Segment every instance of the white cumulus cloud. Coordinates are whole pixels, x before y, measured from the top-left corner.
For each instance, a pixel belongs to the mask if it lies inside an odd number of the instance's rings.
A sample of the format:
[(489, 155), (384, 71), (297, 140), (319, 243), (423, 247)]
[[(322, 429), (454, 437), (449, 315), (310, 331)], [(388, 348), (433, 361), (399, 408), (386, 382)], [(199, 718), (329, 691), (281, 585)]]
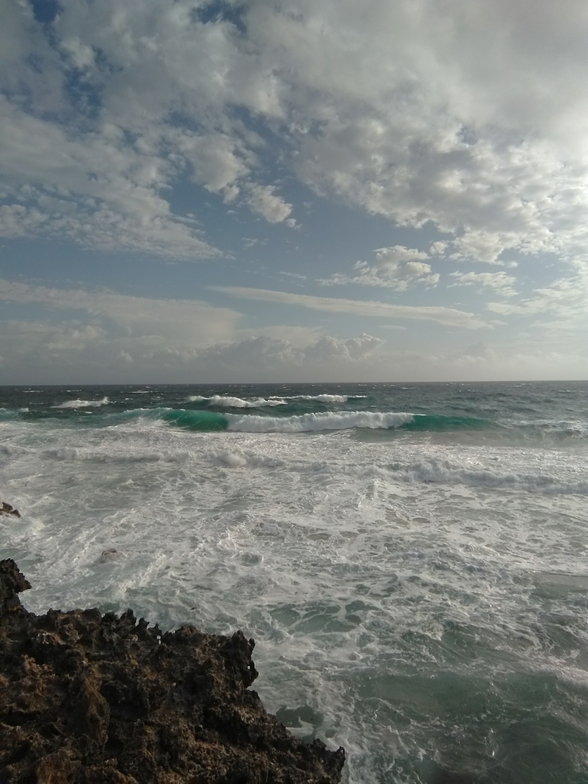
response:
[(375, 251), (376, 258), (374, 262), (358, 261), (354, 266), (355, 275), (336, 274), (320, 281), (323, 285), (354, 284), (388, 287), (398, 291), (405, 291), (411, 285), (418, 283), (433, 287), (438, 283), (440, 275), (433, 272), (429, 263), (430, 257), (427, 253), (399, 245), (383, 248)]
[(483, 272), (458, 272), (449, 273), (456, 281), (450, 286), (470, 286), (482, 288), (489, 288), (504, 296), (511, 297), (515, 296), (516, 292), (512, 285), (515, 283), (515, 277), (503, 271), (493, 273)]
[(584, 1), (483, 0), (370, 0), (292, 0), (270, 4), (257, 0), (206, 16), (209, 5), (198, 0), (100, 0), (67, 0), (51, 22), (36, 21), (32, 6), (24, 2), (5, 3), (0, 34), (0, 88), (3, 92), (0, 173), (6, 184), (2, 230), (6, 236), (60, 236), (97, 248), (136, 249), (185, 259), (215, 255), (199, 226), (173, 213), (170, 192), (186, 176), (232, 203), (244, 204), (270, 222), (295, 225), (295, 210), (270, 174), (277, 165), (315, 191), (410, 227), (434, 226), (445, 234), (449, 255), (470, 261), (503, 262), (506, 253), (553, 253), (576, 264), (585, 261), (588, 164), (588, 93), (585, 88), (588, 23)]

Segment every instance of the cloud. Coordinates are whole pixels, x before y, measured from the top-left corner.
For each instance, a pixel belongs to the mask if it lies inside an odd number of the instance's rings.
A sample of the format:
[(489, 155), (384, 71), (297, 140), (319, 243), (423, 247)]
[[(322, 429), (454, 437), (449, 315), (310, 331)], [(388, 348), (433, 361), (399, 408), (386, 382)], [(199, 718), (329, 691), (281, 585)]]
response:
[(306, 281), (308, 276), (297, 273), (294, 273), (286, 271), (278, 271), (279, 275), (293, 279), (299, 281)]
[(494, 263), (504, 261), (504, 253), (554, 253), (571, 262), (586, 261), (588, 94), (585, 88), (585, 44), (588, 24), (583, 0), (558, 2), (454, 0), (445, 3), (374, 0), (365, 8), (354, 0), (293, 0), (287, 4), (255, 2), (208, 19), (202, 1), (145, 0), (138, 6), (126, 0), (68, 0), (51, 23), (36, 21), (31, 4), (13, 2), (3, 13), (0, 47), (0, 87), (3, 91), (0, 176), (7, 182), (2, 226), (5, 236), (58, 236), (100, 249), (133, 249), (180, 258), (202, 258), (216, 253), (195, 221), (183, 220), (170, 207), (172, 190), (186, 176), (232, 204), (245, 205), (268, 221), (293, 225), (293, 208), (278, 191), (274, 175), (278, 166), (315, 191), (410, 227), (437, 226), (455, 258)]
[[(496, 261), (507, 248), (533, 253), (549, 250), (564, 254), (578, 251), (584, 232), (580, 213), (585, 209), (587, 97), (581, 85), (586, 19), (577, 2), (568, 2), (558, 19), (544, 2), (533, 7), (532, 21), (520, 10), (528, 4), (453, 2), (447, 4), (374, 2), (366, 14), (348, 2), (304, 4), (304, 12), (289, 18), (288, 32), (305, 56), (305, 85), (311, 86), (311, 74), (319, 80), (314, 107), (318, 130), (307, 124), (295, 162), (297, 174), (319, 192), (331, 193), (406, 225), (422, 226), (429, 220), (456, 239), (456, 251), (471, 260)], [(327, 45), (319, 46), (318, 37), (324, 28), (332, 32)], [(571, 103), (565, 107), (564, 94), (570, 94)], [(292, 66), (293, 53), (284, 67)], [(314, 47), (309, 39), (316, 30)]]
[[(507, 262), (499, 257), (504, 251), (517, 249), (522, 251), (526, 249), (531, 253), (541, 248), (541, 242), (533, 246), (533, 241), (530, 237), (523, 243), (520, 233), (499, 231), (490, 232), (484, 229), (471, 229), (445, 245), (447, 254), (450, 258), (460, 261), (475, 261), (496, 265), (511, 266), (513, 262)], [(547, 245), (555, 240), (549, 233), (544, 231), (540, 235)]]
[(516, 295), (513, 285), (516, 279), (502, 271), (494, 273), (458, 272), (449, 273), (451, 277), (455, 278), (455, 283), (449, 285), (450, 287), (459, 286), (471, 286), (485, 288), (489, 288), (504, 296), (511, 297)]
[(196, 75), (207, 73), (212, 60), (223, 72), (231, 62), (238, 73), (240, 56), (225, 25), (204, 25), (190, 18), (192, 6), (149, 3), (137, 14), (125, 3), (106, 2), (99, 10), (74, 0), (47, 26), (36, 22), (28, 4), (17, 4), (8, 15), (10, 42), (4, 50), (4, 70), (0, 76), (2, 130), (0, 148), (0, 176), (5, 184), (3, 209), (0, 213), (0, 233), (4, 236), (40, 236), (71, 239), (86, 247), (102, 250), (132, 250), (187, 260), (219, 256), (219, 251), (206, 241), (198, 217), (173, 214), (168, 194), (185, 174), (211, 192), (222, 194), (227, 203), (243, 197), (243, 202), (272, 223), (288, 219), (291, 209), (271, 185), (258, 185), (248, 177), (257, 163), (256, 151), (264, 140), (233, 117), (221, 89)]
[(195, 347), (230, 338), (240, 317), (239, 313), (228, 308), (215, 307), (203, 301), (146, 298), (123, 295), (107, 291), (95, 292), (37, 286), (0, 279), (0, 300), (23, 305), (34, 303), (45, 307), (49, 313), (56, 310), (69, 313), (70, 320), (84, 318), (93, 319), (94, 323), (84, 328), (94, 342), (101, 340), (138, 340), (145, 345), (162, 344), (170, 340), (181, 346)]
[(439, 280), (439, 274), (432, 272), (431, 266), (426, 262), (431, 259), (427, 253), (399, 245), (375, 250), (376, 260), (373, 264), (363, 261), (359, 261), (354, 265), (355, 275), (351, 276), (336, 274), (327, 279), (319, 280), (322, 285), (353, 284), (387, 287), (399, 291), (405, 291), (411, 285), (418, 283), (430, 286), (435, 286)]
[(72, 318), (59, 324), (41, 320), (6, 320), (2, 322), (3, 342), (2, 375), (13, 383), (126, 383), (214, 382), (231, 381), (237, 377), (243, 382), (273, 381), (334, 380), (361, 375), (362, 369), (385, 343), (378, 338), (364, 334), (348, 339), (340, 339), (328, 336), (319, 337), (294, 331), (296, 343), (286, 339), (259, 335), (231, 342), (227, 341), (206, 347), (192, 345), (177, 334), (163, 336), (157, 332), (141, 335), (134, 331), (124, 334), (108, 325), (88, 325)]
[(379, 338), (364, 334), (348, 339), (322, 336), (317, 328), (284, 326), (266, 329), (267, 334), (253, 334), (236, 341), (234, 335), (246, 335), (247, 331), (236, 332), (242, 314), (228, 308), (216, 307), (200, 301), (134, 297), (106, 291), (97, 292), (37, 286), (0, 279), (0, 301), (22, 306), (35, 305), (36, 319), (6, 319), (2, 321), (4, 372), (16, 383), (56, 383), (65, 379), (80, 382), (104, 381), (106, 372), (108, 381), (189, 381), (199, 378), (228, 381), (235, 378), (255, 381), (264, 375), (275, 380), (287, 376), (295, 381), (299, 372), (315, 378), (323, 373), (334, 378), (347, 368), (363, 362), (379, 351), (384, 342)]
[(249, 185), (246, 200), (249, 207), (256, 213), (262, 216), (270, 223), (278, 223), (286, 221), (292, 210), (292, 205), (285, 202), (283, 198), (275, 194), (275, 186)]
[(219, 131), (207, 134), (199, 134), (183, 129), (176, 132), (168, 128), (167, 137), (192, 168), (191, 174), (194, 181), (203, 184), (208, 191), (223, 194), (227, 202), (233, 201), (238, 195), (240, 190), (237, 183), (241, 178), (246, 177), (255, 161), (255, 154), (248, 149), (240, 139), (226, 132)]
[(467, 346), (461, 350), (451, 349), (440, 351), (410, 351), (392, 347), (382, 350), (377, 357), (377, 362), (370, 367), (367, 378), (401, 381), (470, 381), (574, 379), (585, 379), (588, 359), (585, 346), (571, 345), (565, 339), (560, 341), (520, 341), (494, 344), (482, 341)]
[(588, 268), (571, 277), (557, 280), (549, 286), (536, 289), (531, 297), (524, 298), (517, 304), (512, 303), (491, 302), (487, 304), (487, 309), (492, 312), (504, 315), (517, 315), (528, 316), (546, 313), (556, 314), (566, 324), (585, 322), (587, 317), (586, 303), (588, 302)]
[[(587, 362), (585, 341), (570, 342), (567, 332), (558, 337), (550, 335), (544, 339), (491, 344), (481, 340), (460, 350), (417, 352), (404, 349), (402, 335), (388, 344), (373, 336), (364, 334), (348, 339), (318, 335), (295, 328), (279, 337), (253, 335), (242, 340), (227, 340), (207, 346), (194, 346), (193, 332), (184, 337), (172, 331), (159, 338), (153, 326), (149, 333), (141, 335), (140, 320), (128, 332), (106, 320), (91, 324), (82, 323), (72, 308), (69, 319), (57, 324), (51, 322), (51, 310), (45, 320), (3, 320), (2, 325), (2, 372), (6, 383), (158, 383), (231, 382), (237, 377), (243, 382), (278, 381), (401, 381), (517, 379), (566, 378), (585, 378)], [(32, 298), (15, 297), (13, 301), (41, 303), (39, 292)], [(64, 307), (57, 295), (58, 308)]]
[(209, 378), (216, 381), (231, 380), (236, 368), (239, 372), (239, 377), (246, 381), (330, 381), (390, 381), (471, 380), (560, 378), (567, 372), (567, 378), (585, 378), (586, 360), (585, 347), (567, 345), (563, 343), (491, 343), (479, 341), (459, 350), (414, 352), (404, 349), (400, 338), (391, 345), (365, 334), (345, 340), (327, 336), (296, 346), (288, 341), (263, 336), (212, 347), (199, 353), (192, 366), (202, 378)]
[(324, 312), (341, 313), (387, 319), (403, 319), (431, 321), (447, 326), (477, 329), (488, 326), (482, 319), (472, 313), (446, 307), (393, 305), (382, 302), (311, 296), (263, 289), (229, 286), (215, 286), (213, 289), (237, 298), (263, 302), (287, 304)]
[(376, 353), (385, 342), (381, 339), (363, 333), (355, 338), (344, 340), (326, 336), (313, 345), (305, 348), (305, 359), (321, 364), (331, 362), (335, 359), (341, 361), (360, 362)]
[(491, 361), (495, 359), (497, 355), (496, 351), (485, 341), (480, 341), (470, 345), (461, 352), (454, 355), (455, 359), (459, 361), (465, 360), (468, 362)]
[(262, 336), (285, 341), (299, 347), (317, 342), (323, 336), (323, 332), (320, 327), (314, 326), (297, 326), (281, 324), (274, 324), (262, 327), (257, 327), (254, 329), (240, 329), (236, 332), (235, 339), (245, 340)]
[(286, 340), (260, 336), (224, 345), (213, 346), (201, 352), (196, 360), (196, 367), (207, 377), (219, 380), (233, 378), (236, 371), (244, 381), (275, 380), (308, 380), (319, 377), (323, 380), (339, 380), (343, 377), (356, 377), (363, 367), (385, 344), (381, 339), (365, 334), (349, 339), (338, 339), (327, 335), (305, 345), (296, 345)]
[[(575, 346), (524, 344), (492, 345), (485, 342), (480, 342), (466, 347), (463, 351), (451, 353), (442, 358), (447, 370), (455, 377), (461, 375), (462, 378), (476, 380), (511, 379), (547, 380), (551, 378), (585, 378), (587, 355)], [(430, 356), (429, 361), (432, 365), (434, 359)]]
[(64, 129), (51, 122), (30, 116), (0, 96), (0, 111), (3, 117), (0, 138), (0, 173), (4, 182), (6, 203), (0, 206), (0, 236), (39, 236), (71, 239), (87, 247), (102, 250), (138, 250), (187, 260), (220, 255), (218, 251), (202, 239), (199, 224), (193, 220), (172, 215), (168, 202), (161, 197), (159, 190), (171, 181), (174, 166), (162, 159), (153, 159), (127, 147), (122, 130), (115, 126), (103, 128), (101, 134), (90, 134), (83, 138), (70, 138)]

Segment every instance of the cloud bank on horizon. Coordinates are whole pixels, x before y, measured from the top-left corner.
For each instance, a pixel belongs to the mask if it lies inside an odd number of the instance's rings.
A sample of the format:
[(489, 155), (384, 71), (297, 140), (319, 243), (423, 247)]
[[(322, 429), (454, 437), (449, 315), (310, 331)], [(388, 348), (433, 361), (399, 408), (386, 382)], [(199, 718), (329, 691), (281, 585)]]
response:
[(156, 381), (403, 380), (522, 378), (587, 378), (588, 275), (588, 9), (582, 0), (543, 1), (519, 0), (367, 0), (291, 0), (284, 2), (221, 0), (16, 0), (0, 9), (0, 252), (2, 256), (0, 383)]

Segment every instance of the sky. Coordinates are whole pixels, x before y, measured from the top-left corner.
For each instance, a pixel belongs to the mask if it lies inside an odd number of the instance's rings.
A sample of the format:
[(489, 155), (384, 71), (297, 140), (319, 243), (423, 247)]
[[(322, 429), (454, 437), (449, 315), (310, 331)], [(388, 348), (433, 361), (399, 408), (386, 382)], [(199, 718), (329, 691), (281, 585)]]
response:
[(588, 379), (588, 3), (580, 0), (148, 0), (12, 0), (0, 6), (0, 384), (514, 380)]

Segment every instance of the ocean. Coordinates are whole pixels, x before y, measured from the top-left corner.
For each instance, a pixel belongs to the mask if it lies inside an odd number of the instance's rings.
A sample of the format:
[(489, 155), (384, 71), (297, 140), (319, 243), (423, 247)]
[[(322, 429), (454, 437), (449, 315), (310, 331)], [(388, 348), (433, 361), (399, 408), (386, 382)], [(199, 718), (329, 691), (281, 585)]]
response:
[(32, 612), (93, 606), (119, 612), (129, 608), (167, 630), (188, 623), (210, 632), (230, 634), (238, 628), (256, 641), (254, 657), (260, 676), (254, 685), (265, 705), (300, 737), (321, 737), (332, 749), (343, 744), (348, 754), (344, 778), (348, 784), (373, 783), (587, 784), (588, 780), (588, 382), (530, 383), (219, 385), (0, 388), (0, 497), (20, 510), (22, 518), (0, 517), (0, 557), (13, 557), (34, 587), (21, 597)]

